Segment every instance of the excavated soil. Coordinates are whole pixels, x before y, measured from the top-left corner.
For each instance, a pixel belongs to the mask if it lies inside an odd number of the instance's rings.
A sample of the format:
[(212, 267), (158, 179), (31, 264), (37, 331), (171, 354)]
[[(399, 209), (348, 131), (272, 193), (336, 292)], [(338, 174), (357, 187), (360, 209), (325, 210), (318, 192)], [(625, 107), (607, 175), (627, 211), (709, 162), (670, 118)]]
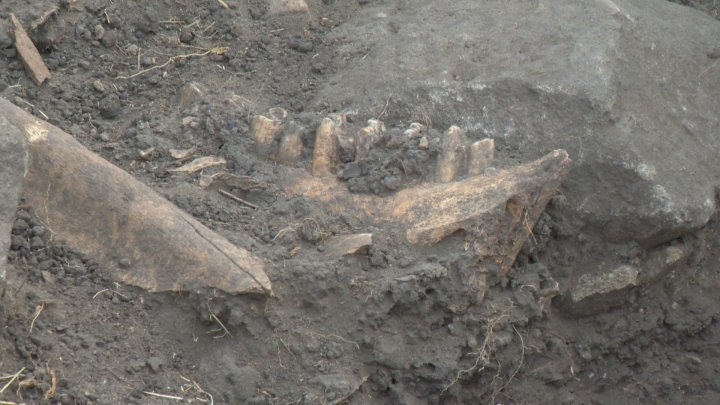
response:
[[(352, 215), (333, 216), (306, 197), (284, 195), (273, 186), (281, 172), (276, 166), (255, 156), (249, 134), (249, 117), (273, 107), (284, 107), (304, 128), (315, 128), (327, 111), (305, 111), (319, 85), (366, 55), (367, 49), (344, 50), (341, 61), (333, 55), (340, 44), (326, 38), (333, 29), (376, 1), (310, 1), (310, 15), (272, 16), (263, 1), (125, 0), (62, 0), (57, 11), (33, 37), (54, 77), (40, 88), (30, 81), (6, 34), (11, 12), (27, 25), (56, 4), (9, 0), (0, 2), (0, 95), (74, 135), (82, 144), (132, 174), (227, 239), (266, 260), (274, 297), (229, 297), (217, 291), (154, 294), (119, 283), (100, 266), (64, 246), (34, 209), (21, 203), (15, 223), (8, 275), (0, 291), (0, 400), (10, 403), (104, 404), (127, 403), (328, 404), (525, 403), (720, 403), (720, 275), (720, 224), (715, 218), (703, 229), (670, 242), (689, 254), (655, 282), (628, 291), (619, 306), (583, 318), (570, 314), (552, 286), (570, 279), (573, 263), (626, 263), (644, 257), (638, 246), (606, 251), (577, 235), (564, 235), (548, 209), (507, 278), (491, 277), (483, 302), (465, 298), (459, 276), (467, 271), (452, 253), (463, 235), (456, 235), (428, 250), (414, 250)], [(423, 180), (437, 154), (437, 129), (427, 130), (428, 145), (396, 144), (394, 135), (410, 121), (385, 123), (390, 129), (381, 149), (342, 176), (353, 191), (386, 195)], [(231, 190), (259, 208), (255, 209), (198, 186), (198, 176), (167, 172), (179, 164), (168, 151), (193, 147), (197, 156), (224, 156), (229, 173), (256, 178), (265, 187)], [(340, 260), (323, 255), (324, 243), (332, 234), (368, 231), (377, 235), (371, 248)], [(305, 152), (297, 167), (307, 168), (313, 140), (309, 130), (304, 134)], [(350, 127), (357, 128), (369, 118), (350, 115)], [(718, 12), (712, 1), (702, 6), (710, 13)]]

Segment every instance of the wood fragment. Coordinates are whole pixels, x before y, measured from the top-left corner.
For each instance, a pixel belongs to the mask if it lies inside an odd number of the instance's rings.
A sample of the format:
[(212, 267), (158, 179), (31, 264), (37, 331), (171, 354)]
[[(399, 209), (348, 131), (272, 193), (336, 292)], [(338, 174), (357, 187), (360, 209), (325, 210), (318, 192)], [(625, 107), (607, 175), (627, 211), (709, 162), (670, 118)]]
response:
[(169, 395), (163, 394), (147, 391), (143, 391), (144, 394), (155, 397), (160, 398), (171, 400), (179, 401), (183, 401), (185, 398), (178, 396)]
[(51, 8), (36, 19), (31, 23), (30, 28), (31, 31), (37, 31), (37, 29), (47, 23), (50, 18), (58, 13), (59, 7), (56, 5)]
[(170, 172), (194, 173), (210, 167), (218, 166), (222, 166), (227, 163), (225, 159), (219, 157), (205, 156), (196, 159), (189, 163), (177, 168), (167, 170)]
[(146, 161), (150, 159), (155, 151), (155, 147), (150, 147), (150, 148), (143, 150), (138, 151), (138, 156), (137, 160), (142, 161)]
[(38, 86), (51, 77), (50, 72), (45, 64), (38, 51), (19, 21), (14, 14), (11, 14), (11, 20), (14, 26), (15, 46), (19, 56), (31, 78)]
[(47, 401), (48, 400), (52, 399), (56, 392), (57, 388), (58, 380), (56, 371), (47, 364), (46, 365), (46, 369), (51, 378), (51, 385), (49, 389), (44, 393), (44, 397)]
[(257, 209), (260, 207), (243, 199), (227, 191), (220, 189), (222, 190), (218, 190), (219, 193), (235, 201), (245, 205), (253, 209)]
[(263, 190), (268, 188), (268, 184), (257, 179), (251, 176), (239, 176), (225, 172), (213, 173), (215, 174), (201, 176), (199, 185), (203, 188), (214, 189), (224, 188), (225, 189), (239, 189), (244, 191)]

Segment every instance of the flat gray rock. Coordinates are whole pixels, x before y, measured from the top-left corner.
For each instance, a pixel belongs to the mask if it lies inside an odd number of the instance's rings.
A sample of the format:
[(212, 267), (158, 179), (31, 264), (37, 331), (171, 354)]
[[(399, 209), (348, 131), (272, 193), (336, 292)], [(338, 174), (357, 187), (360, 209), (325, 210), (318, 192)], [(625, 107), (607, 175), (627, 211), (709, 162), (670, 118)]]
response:
[(466, 128), (471, 139), (495, 138), (501, 159), (528, 161), (557, 148), (567, 149), (575, 163), (562, 192), (568, 202), (557, 213), (573, 232), (593, 233), (614, 241), (638, 240), (648, 247), (704, 225), (715, 210), (715, 187), (720, 185), (718, 106), (720, 102), (720, 68), (707, 56), (720, 39), (720, 23), (700, 12), (662, 0), (494, 1), (459, 0), (452, 2), (418, 0), (389, 2), (364, 9), (363, 14), (337, 29), (338, 60), (347, 59), (352, 67), (324, 84), (314, 102), (314, 108), (342, 109), (376, 117), (385, 109), (384, 120), (419, 120), (442, 130), (453, 124)]
[(4, 280), (6, 269), (6, 260), (11, 240), (11, 234), (19, 198), (22, 191), (23, 179), (27, 161), (27, 155), (24, 142), (24, 136), (19, 129), (7, 121), (4, 117), (0, 114), (0, 281)]

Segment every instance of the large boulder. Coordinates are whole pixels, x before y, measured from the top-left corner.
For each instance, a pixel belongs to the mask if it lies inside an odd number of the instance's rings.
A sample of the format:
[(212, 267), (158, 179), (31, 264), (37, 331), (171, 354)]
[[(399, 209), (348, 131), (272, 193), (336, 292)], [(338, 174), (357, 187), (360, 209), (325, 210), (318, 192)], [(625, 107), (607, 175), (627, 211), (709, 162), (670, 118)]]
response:
[(416, 0), (383, 3), (362, 9), (363, 14), (337, 29), (338, 60), (346, 59), (354, 66), (324, 84), (314, 102), (315, 108), (339, 108), (371, 116), (382, 113), (396, 120), (416, 119), (443, 129), (452, 124), (463, 126), (473, 138), (493, 137), (497, 142), (500, 158), (530, 160), (557, 148), (567, 149), (575, 163), (562, 191), (567, 203), (557, 214), (573, 232), (590, 232), (615, 241), (637, 240), (648, 247), (704, 225), (715, 209), (715, 187), (720, 184), (718, 107), (720, 103), (720, 68), (711, 57), (720, 37), (720, 23), (703, 13), (662, 0), (595, 0), (537, 1)]

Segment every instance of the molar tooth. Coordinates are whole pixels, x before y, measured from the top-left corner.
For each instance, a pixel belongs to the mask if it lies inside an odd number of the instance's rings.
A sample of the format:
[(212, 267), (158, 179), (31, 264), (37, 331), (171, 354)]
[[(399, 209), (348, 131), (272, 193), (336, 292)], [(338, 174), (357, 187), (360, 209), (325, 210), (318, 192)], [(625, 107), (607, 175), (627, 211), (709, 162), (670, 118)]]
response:
[(459, 127), (455, 126), (451, 126), (443, 135), (440, 154), (437, 161), (436, 174), (436, 180), (439, 182), (449, 182), (455, 179), (463, 166), (465, 143), (465, 131)]
[(327, 176), (333, 174), (338, 164), (339, 158), (339, 149), (338, 136), (345, 135), (346, 119), (344, 114), (333, 114), (323, 119), (316, 132), (315, 143), (313, 154), (312, 171), (313, 176)]
[(280, 129), (283, 122), (274, 118), (269, 118), (262, 115), (257, 115), (252, 119), (250, 131), (254, 138), (256, 152), (261, 156), (266, 158), (269, 157), (274, 145), (276, 136)]
[(303, 149), (302, 136), (303, 128), (299, 125), (295, 123), (290, 123), (285, 129), (281, 138), (276, 159), (279, 162), (288, 165), (292, 165), (301, 157)]
[(404, 133), (408, 138), (409, 139), (413, 139), (420, 136), (420, 134), (426, 131), (426, 127), (422, 124), (414, 122), (412, 123), (411, 123), (408, 129), (404, 131)]
[(486, 168), (492, 165), (492, 163), (495, 157), (495, 141), (489, 138), (485, 138), (471, 144), (468, 151), (468, 175), (473, 176), (482, 174)]

